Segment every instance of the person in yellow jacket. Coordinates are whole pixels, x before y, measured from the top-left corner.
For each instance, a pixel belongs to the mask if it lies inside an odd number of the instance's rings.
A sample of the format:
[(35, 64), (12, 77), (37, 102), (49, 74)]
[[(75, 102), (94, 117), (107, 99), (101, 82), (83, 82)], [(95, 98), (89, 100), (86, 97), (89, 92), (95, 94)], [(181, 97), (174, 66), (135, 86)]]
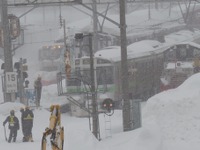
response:
[(21, 110), (21, 117), (22, 127), (22, 131), (24, 135), (23, 140), (23, 142), (33, 142), (32, 133), (33, 123), (34, 115), (31, 109), (27, 106), (25, 109), (21, 109), (20, 112)]
[(19, 131), (19, 121), (17, 117), (16, 118), (15, 113), (13, 109), (12, 111), (11, 109), (10, 114), (5, 120), (3, 123), (3, 126), (5, 126), (8, 121), (9, 126), (8, 124), (8, 127), (10, 130), (9, 138), (8, 139), (9, 144), (13, 138), (13, 142), (16, 142), (17, 134), (18, 129)]

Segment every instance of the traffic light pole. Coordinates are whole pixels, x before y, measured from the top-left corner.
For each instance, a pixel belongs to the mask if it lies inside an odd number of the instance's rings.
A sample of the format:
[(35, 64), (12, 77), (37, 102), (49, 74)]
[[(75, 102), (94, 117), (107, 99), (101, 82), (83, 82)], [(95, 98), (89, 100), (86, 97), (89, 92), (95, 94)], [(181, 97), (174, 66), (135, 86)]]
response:
[(93, 14), (93, 45), (94, 51), (95, 53), (98, 49), (98, 40), (97, 42), (98, 38), (97, 40), (98, 34), (98, 17), (96, 11), (97, 13), (97, 7), (96, 0), (92, 0), (93, 4), (92, 3), (93, 12), (92, 10)]
[(128, 95), (129, 90), (128, 77), (128, 73), (127, 56), (127, 48), (126, 31), (126, 25), (125, 8), (125, 0), (119, 0), (120, 14), (120, 23), (121, 47), (121, 85), (122, 93), (123, 111), (123, 130), (126, 131), (132, 130), (131, 126), (130, 111), (130, 101)]
[(25, 104), (24, 93), (24, 87), (23, 82), (24, 84), (23, 70), (23, 60), (21, 57), (19, 62), (20, 64), (20, 70), (19, 85), (19, 92), (20, 96), (19, 94), (20, 99), (20, 103), (21, 103)]
[(91, 80), (90, 85), (91, 83), (90, 90), (92, 98), (92, 114), (91, 112), (92, 118), (92, 131), (95, 137), (99, 140), (100, 140), (100, 135), (99, 120), (98, 113), (97, 96), (95, 82), (95, 78), (94, 63), (93, 48), (92, 41), (93, 37), (91, 33), (89, 33), (86, 35), (83, 34), (83, 33), (79, 33), (75, 35), (75, 39), (79, 40), (85, 38), (83, 37), (88, 36), (89, 38), (89, 43), (90, 59), (90, 78)]
[[(9, 27), (8, 14), (7, 5), (8, 7), (7, 2), (7, 0), (0, 0), (1, 12), (1, 21), (3, 32), (3, 41), (4, 57), (4, 62), (5, 66), (4, 71), (4, 80), (5, 82), (5, 78), (6, 72), (13, 72), (13, 64), (12, 60), (11, 43)], [(13, 93), (5, 93), (5, 97), (4, 102), (8, 102), (12, 101), (13, 97), (12, 96)], [(4, 85), (4, 92), (6, 92), (5, 88), (6, 86), (6, 82)]]
[(92, 41), (92, 34), (90, 33), (88, 34), (89, 38), (89, 42), (90, 58), (90, 70), (91, 82), (91, 86), (92, 102), (92, 121), (93, 129), (92, 131), (94, 135), (97, 139), (100, 139), (99, 126), (98, 110), (96, 96), (95, 84), (94, 69), (94, 60), (93, 56)]

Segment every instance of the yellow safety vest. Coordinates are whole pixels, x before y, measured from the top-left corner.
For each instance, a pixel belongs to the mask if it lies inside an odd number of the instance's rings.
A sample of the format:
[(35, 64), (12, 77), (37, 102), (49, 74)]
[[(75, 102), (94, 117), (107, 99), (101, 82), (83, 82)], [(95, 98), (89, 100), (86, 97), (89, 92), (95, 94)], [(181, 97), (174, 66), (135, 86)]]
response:
[(15, 122), (14, 121), (14, 116), (10, 116), (9, 124), (10, 126), (14, 126)]
[(24, 120), (32, 120), (33, 119), (29, 113), (27, 116), (27, 117), (24, 118)]

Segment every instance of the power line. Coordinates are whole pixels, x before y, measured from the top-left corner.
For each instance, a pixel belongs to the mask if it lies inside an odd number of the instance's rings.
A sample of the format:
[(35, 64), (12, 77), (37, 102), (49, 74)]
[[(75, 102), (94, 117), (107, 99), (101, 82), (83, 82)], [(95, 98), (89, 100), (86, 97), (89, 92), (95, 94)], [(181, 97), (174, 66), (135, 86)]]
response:
[[(78, 0), (73, 0), (75, 1), (57, 1), (51, 2), (53, 1), (45, 2), (36, 2), (38, 1), (23, 3), (19, 3), (21, 2), (17, 3), (16, 2), (14, 3), (9, 3), (8, 6), (11, 7), (29, 6), (38, 6), (36, 7), (43, 6), (60, 6), (62, 4), (71, 6), (75, 5), (79, 5), (83, 4), (88, 5), (92, 5), (93, 3), (91, 2), (83, 3)], [(126, 3), (141, 3), (145, 4), (146, 2), (146, 4), (151, 3), (161, 3), (178, 2), (182, 2), (184, 3), (191, 0), (166, 0), (162, 1), (148, 0), (128, 0), (130, 1), (126, 1)], [(114, 4), (119, 4), (119, 2), (117, 1), (110, 1), (108, 2), (96, 2), (97, 5)], [(191, 1), (198, 2), (197, 0), (193, 0)]]

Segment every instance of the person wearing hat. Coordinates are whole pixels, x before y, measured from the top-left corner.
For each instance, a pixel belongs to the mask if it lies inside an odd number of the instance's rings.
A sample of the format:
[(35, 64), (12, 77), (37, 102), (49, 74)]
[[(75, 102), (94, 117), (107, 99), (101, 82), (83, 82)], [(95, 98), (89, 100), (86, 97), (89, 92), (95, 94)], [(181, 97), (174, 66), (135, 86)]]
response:
[(15, 116), (15, 112), (16, 111), (12, 110), (11, 109), (10, 114), (5, 120), (3, 123), (3, 126), (5, 126), (8, 121), (9, 126), (8, 124), (8, 129), (9, 127), (10, 131), (8, 142), (10, 143), (13, 138), (13, 142), (16, 142), (17, 134), (18, 129), (19, 131), (19, 121), (17, 117)]
[(37, 76), (39, 77), (35, 80), (34, 85), (34, 89), (36, 97), (36, 106), (39, 107), (40, 105), (40, 101), (41, 97), (42, 87), (41, 76)]
[(22, 127), (22, 131), (24, 136), (23, 138), (23, 142), (29, 142), (29, 141), (33, 142), (32, 133), (33, 123), (34, 115), (31, 109), (27, 106), (26, 105), (25, 109), (21, 109), (20, 112), (21, 110), (21, 117)]

